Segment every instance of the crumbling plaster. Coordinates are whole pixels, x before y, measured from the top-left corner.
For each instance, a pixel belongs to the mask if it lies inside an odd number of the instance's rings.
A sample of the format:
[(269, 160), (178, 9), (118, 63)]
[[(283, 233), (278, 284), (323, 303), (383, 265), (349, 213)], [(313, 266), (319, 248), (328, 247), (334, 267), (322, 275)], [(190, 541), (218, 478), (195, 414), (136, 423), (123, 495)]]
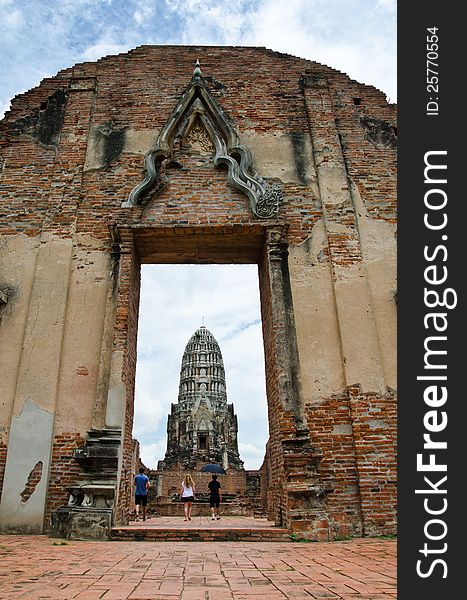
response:
[[(255, 170), (263, 177), (279, 180), (284, 183), (305, 184), (313, 189), (314, 194), (318, 196), (318, 190), (316, 182), (316, 173), (312, 161), (308, 160), (312, 153), (311, 143), (308, 136), (301, 137), (299, 148), (290, 133), (275, 133), (257, 132), (252, 130), (240, 131), (240, 142), (251, 150)], [(160, 129), (139, 129), (127, 128), (124, 132), (124, 140), (122, 152), (143, 156), (153, 149), (160, 133)], [(89, 136), (84, 171), (106, 168), (107, 164), (105, 159), (104, 140), (108, 127), (101, 125), (94, 125), (91, 129)]]
[[(39, 408), (30, 398), (24, 402), (21, 412), (12, 419), (9, 439), (8, 452), (2, 496), (2, 501), (0, 505), (0, 531), (17, 531), (33, 533), (41, 533), (42, 531), (50, 461), (53, 424), (53, 412)], [(39, 461), (43, 463), (41, 476), (32, 493), (25, 502), (21, 495), (26, 485), (30, 474)], [(14, 523), (13, 529), (10, 523)]]
[(84, 435), (89, 428), (93, 413), (95, 401), (103, 399), (97, 397), (96, 389), (99, 381), (99, 375), (106, 309), (107, 296), (110, 284), (110, 260), (108, 250), (100, 243), (89, 236), (77, 235), (75, 239), (75, 248), (73, 253), (61, 361), (60, 379), (58, 385), (58, 394), (55, 433), (76, 431)]
[(8, 301), (2, 312), (0, 332), (0, 398), (0, 442), (6, 443), (12, 414), (24, 335), (28, 313), (38, 249), (40, 242), (39, 237), (28, 237), (24, 235), (16, 235), (3, 238), (0, 247), (1, 283), (11, 290)]
[(327, 251), (327, 241), (323, 221), (319, 220), (314, 227), (311, 236), (299, 246), (289, 246), (289, 265), (302, 379), (305, 401), (316, 403), (342, 391), (345, 385), (336, 308), (333, 293), (331, 268)]
[(249, 130), (242, 132), (240, 138), (242, 143), (249, 148), (252, 154), (255, 168), (261, 176), (269, 178), (276, 178), (285, 183), (305, 184), (311, 186), (316, 196), (319, 194), (316, 185), (316, 173), (313, 165), (309, 158), (312, 154), (311, 144), (308, 136), (303, 138), (303, 146), (300, 150), (300, 170), (297, 164), (297, 150), (294, 154), (292, 138), (289, 134), (275, 133), (260, 133)]
[(354, 204), (362, 254), (366, 268), (368, 284), (372, 301), (372, 307), (378, 334), (378, 338), (386, 385), (394, 390), (397, 386), (397, 330), (396, 326), (397, 310), (395, 295), (397, 288), (396, 236), (397, 230), (396, 224), (378, 219), (371, 218), (368, 214), (362, 197), (356, 185), (352, 183), (351, 188), (352, 199)]
[[(2, 399), (0, 406), (1, 441), (6, 442), (12, 414), (19, 415), (26, 399), (31, 398), (41, 407), (50, 411), (56, 409), (55, 433), (75, 431), (85, 434), (89, 427), (96, 398), (105, 320), (111, 275), (109, 253), (102, 243), (86, 235), (76, 235), (70, 273), (67, 277), (67, 258), (70, 254), (70, 242), (53, 239), (33, 238), (19, 235), (5, 238), (0, 250), (2, 261), (2, 278), (12, 292), (4, 311), (0, 333), (0, 346), (3, 350), (0, 365), (0, 379), (2, 383)], [(66, 297), (66, 306), (63, 316), (63, 334), (52, 335), (61, 320), (57, 302), (61, 304)], [(47, 281), (37, 282), (44, 275), (44, 266), (37, 262), (40, 247), (47, 265)], [(60, 376), (57, 385), (50, 380), (56, 375), (49, 365), (58, 360), (60, 365)], [(104, 419), (105, 401), (100, 398), (104, 405), (96, 408), (102, 422)], [(57, 399), (50, 391), (57, 388)], [(25, 374), (18, 380), (19, 369)], [(62, 286), (67, 282), (67, 290)]]
[(125, 420), (126, 391), (126, 387), (122, 380), (122, 374), (124, 370), (124, 363), (125, 357), (123, 351), (113, 351), (112, 357), (109, 386), (108, 392), (106, 412), (106, 426), (111, 427), (121, 427)]

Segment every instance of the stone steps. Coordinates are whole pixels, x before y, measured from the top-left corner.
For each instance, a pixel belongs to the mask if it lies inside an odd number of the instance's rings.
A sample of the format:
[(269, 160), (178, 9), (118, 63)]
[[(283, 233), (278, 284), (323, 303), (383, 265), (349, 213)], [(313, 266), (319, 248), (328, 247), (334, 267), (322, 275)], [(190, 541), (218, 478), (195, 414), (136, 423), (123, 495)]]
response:
[(170, 542), (181, 541), (225, 541), (248, 542), (284, 542), (291, 541), (289, 529), (275, 527), (259, 528), (198, 527), (194, 528), (184, 528), (144, 526), (139, 525), (135, 526), (128, 525), (126, 526), (116, 527), (112, 528), (110, 538), (113, 541), (148, 541), (161, 542), (166, 541)]
[[(159, 517), (183, 517), (184, 513), (184, 508), (182, 503), (178, 502), (173, 502), (163, 503), (159, 502), (151, 505), (149, 502), (148, 516)], [(221, 508), (223, 516), (253, 516), (254, 509), (247, 505), (235, 503), (222, 503)], [(209, 503), (196, 502), (192, 506), (192, 516), (197, 517), (209, 517), (211, 514)]]

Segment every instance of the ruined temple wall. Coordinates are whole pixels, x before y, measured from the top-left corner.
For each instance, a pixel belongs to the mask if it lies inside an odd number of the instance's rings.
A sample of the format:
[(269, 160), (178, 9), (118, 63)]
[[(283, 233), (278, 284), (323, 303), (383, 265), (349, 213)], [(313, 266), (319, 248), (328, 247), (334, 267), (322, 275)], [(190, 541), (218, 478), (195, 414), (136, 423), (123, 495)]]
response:
[(4, 380), (4, 411), (1, 417), (4, 437), (8, 438), (9, 454), (5, 462), (5, 474), (0, 511), (2, 524), (15, 523), (25, 530), (41, 532), (48, 507), (54, 507), (67, 502), (66, 486), (73, 482), (80, 470), (72, 456), (72, 450), (81, 444), (92, 423), (100, 358), (105, 302), (109, 281), (108, 256), (102, 251), (91, 256), (94, 245), (88, 253), (84, 236), (76, 235), (77, 204), (80, 198), (82, 164), (86, 152), (91, 90), (77, 82), (66, 100), (55, 106), (56, 113), (49, 115), (50, 130), (46, 130), (40, 111), (47, 112), (42, 103), (27, 117), (21, 117), (7, 130), (2, 177), (2, 190), (9, 207), (1, 251), (2, 273), (8, 298), (1, 334), (6, 345), (2, 346), (2, 366), (13, 360), (15, 365)]
[[(38, 433), (50, 444), (44, 454), (51, 452), (50, 472), (43, 475), (49, 478), (48, 505), (47, 513), (68, 501), (66, 486), (73, 484), (81, 470), (72, 456), (73, 449), (82, 445), (90, 427), (102, 427), (105, 419), (105, 403), (99, 390), (102, 363), (101, 354), (107, 297), (109, 290), (109, 257), (107, 252), (86, 249), (86, 240), (80, 240), (79, 246), (74, 246), (69, 268), (67, 291), (60, 282), (62, 256), (60, 250), (54, 257), (49, 246), (49, 255), (46, 261), (49, 280), (39, 286), (40, 300), (31, 296), (31, 288), (37, 285), (34, 269), (45, 269), (39, 260), (38, 267), (37, 239), (24, 236), (12, 236), (6, 240), (10, 249), (3, 264), (13, 272), (3, 271), (8, 277), (9, 286), (17, 291), (9, 300), (0, 331), (0, 342), (3, 348), (1, 365), (3, 386), (2, 425), (5, 448), (7, 443), (11, 417), (20, 423), (25, 405), (29, 400), (38, 412), (45, 410), (51, 416), (53, 437), (50, 443), (51, 430)], [(66, 307), (63, 311), (63, 327), (58, 340), (54, 340), (54, 329), (57, 325), (57, 306), (54, 296), (66, 298)], [(20, 468), (18, 486), (24, 485), (36, 461), (33, 456), (25, 456), (24, 472)], [(53, 368), (57, 380), (47, 381), (46, 373)], [(40, 331), (37, 327), (38, 314), (45, 324)], [(29, 339), (27, 350), (23, 347), (24, 339)], [(30, 431), (25, 431), (26, 439), (29, 443)]]
[[(138, 259), (120, 261), (113, 255), (109, 223), (175, 227), (210, 227), (257, 225), (245, 196), (227, 185), (225, 171), (211, 168), (205, 159), (186, 155), (181, 169), (168, 169), (169, 183), (143, 207), (125, 208), (120, 204), (143, 178), (143, 156), (149, 151), (189, 81), (196, 58), (200, 59), (206, 83), (252, 154), (254, 166), (262, 176), (281, 185), (286, 200), (274, 222), (288, 227), (290, 273), (306, 419), (313, 443), (324, 451), (320, 471), (329, 488), (328, 503), (336, 519), (345, 512), (350, 530), (359, 530), (359, 512), (367, 513), (366, 532), (392, 528), (395, 502), (395, 398), (395, 153), (391, 138), (396, 113), (380, 92), (321, 65), (259, 48), (141, 47), (129, 53), (70, 68), (13, 101), (12, 110), (2, 122), (1, 173), (2, 197), (9, 209), (2, 219), (0, 259), (3, 263), (0, 285), (12, 290), (0, 324), (2, 390), (0, 464), (4, 463), (10, 427), (29, 397), (45, 420), (44, 439), (23, 463), (15, 490), (24, 487), (30, 473), (43, 458), (42, 494), (46, 493), (47, 454), (54, 448), (50, 468), (49, 510), (66, 500), (65, 486), (76, 474), (71, 449), (83, 443), (88, 429), (118, 422), (125, 409), (125, 439), (121, 459), (122, 472), (131, 468), (132, 389), (125, 385), (135, 359), (135, 340), (127, 337), (128, 324), (137, 322), (137, 296), (131, 285), (117, 304), (117, 281), (135, 280)], [(281, 407), (277, 391), (270, 388), (270, 505), (276, 507), (273, 519), (288, 508), (279, 437), (293, 434), (294, 424), (290, 412)], [(123, 474), (120, 489), (126, 508), (129, 501)], [(373, 456), (367, 446), (370, 438), (379, 444)], [(271, 285), (264, 266), (261, 285)], [(377, 511), (379, 492), (385, 500)]]
[[(313, 441), (324, 451), (320, 471), (329, 490), (328, 507), (334, 521), (334, 532), (340, 535), (358, 532), (373, 534), (377, 531), (395, 532), (396, 467), (395, 462), (396, 423), (394, 390), (396, 383), (396, 333), (395, 160), (395, 123), (393, 110), (381, 102), (381, 96), (368, 88), (334, 89), (332, 78), (324, 79), (318, 76), (307, 79), (304, 92), (322, 207), (322, 218), (306, 241), (290, 249), (292, 280), (307, 416)], [(323, 300), (328, 310), (322, 310)]]

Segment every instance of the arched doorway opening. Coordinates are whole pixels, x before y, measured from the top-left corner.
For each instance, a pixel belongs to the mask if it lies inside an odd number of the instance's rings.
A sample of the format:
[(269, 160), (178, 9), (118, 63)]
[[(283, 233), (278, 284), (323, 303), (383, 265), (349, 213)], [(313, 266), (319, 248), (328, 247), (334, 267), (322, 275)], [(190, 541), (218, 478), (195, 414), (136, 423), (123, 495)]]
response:
[(111, 365), (111, 380), (124, 381), (125, 396), (109, 396), (107, 412), (120, 416), (120, 422), (124, 424), (123, 445), (119, 468), (119, 484), (115, 516), (117, 522), (127, 522), (131, 503), (131, 491), (127, 484), (132, 468), (132, 431), (134, 416), (136, 357), (141, 264), (257, 264), (258, 268), (265, 364), (265, 377), (269, 424), (267, 509), (269, 518), (279, 525), (293, 526), (292, 520), (301, 518), (300, 508), (321, 510), (325, 495), (319, 485), (316, 469), (320, 456), (315, 456), (303, 415), (304, 407), (288, 266), (286, 235), (284, 227), (268, 227), (260, 225), (226, 227), (158, 227), (138, 226), (117, 228), (120, 253), (116, 324)]
[(180, 484), (188, 470), (195, 480), (197, 493), (193, 514), (209, 516), (208, 490), (211, 474), (201, 472), (206, 465), (214, 463), (222, 467), (223, 514), (233, 516), (263, 516), (265, 511), (267, 482), (264, 466), (268, 429), (264, 358), (257, 265), (222, 264), (208, 265), (151, 264), (141, 266), (141, 290), (139, 314), (133, 437), (138, 441), (140, 460), (151, 480), (148, 515), (181, 516), (182, 508), (178, 500)]

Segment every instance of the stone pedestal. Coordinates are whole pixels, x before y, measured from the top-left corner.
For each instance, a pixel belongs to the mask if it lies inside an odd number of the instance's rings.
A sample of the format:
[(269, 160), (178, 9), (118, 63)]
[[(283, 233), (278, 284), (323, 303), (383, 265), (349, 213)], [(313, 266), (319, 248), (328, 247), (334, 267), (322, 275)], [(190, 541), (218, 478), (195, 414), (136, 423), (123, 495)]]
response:
[(60, 508), (52, 513), (51, 522), (51, 537), (70, 539), (82, 539), (105, 540), (109, 538), (112, 525), (112, 508), (106, 508), (84, 507), (81, 506), (77, 507), (66, 507)]
[(121, 431), (118, 429), (111, 429), (108, 428), (100, 430), (92, 430), (88, 432), (88, 438), (84, 446), (74, 451), (74, 457), (86, 473), (92, 473), (94, 477), (100, 478), (109, 474), (116, 476), (118, 465), (118, 459), (119, 449), (121, 442)]
[(83, 478), (67, 488), (70, 495), (68, 505), (55, 510), (51, 517), (51, 536), (69, 539), (108, 539), (113, 522), (113, 510), (115, 501), (117, 482), (118, 457), (121, 440), (121, 432), (117, 429), (90, 430), (88, 440), (84, 446), (74, 451), (74, 457), (83, 469)]

